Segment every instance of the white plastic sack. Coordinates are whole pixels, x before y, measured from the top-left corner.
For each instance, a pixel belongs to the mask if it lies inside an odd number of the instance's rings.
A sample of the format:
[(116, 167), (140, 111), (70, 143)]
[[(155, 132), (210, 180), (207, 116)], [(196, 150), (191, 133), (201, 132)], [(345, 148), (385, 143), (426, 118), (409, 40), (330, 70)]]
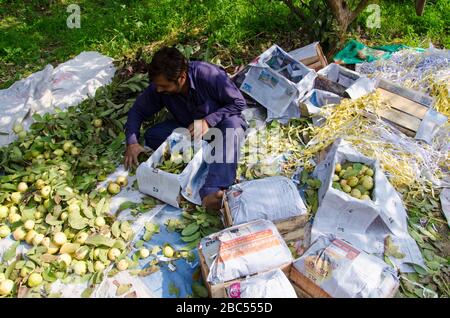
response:
[[(175, 149), (179, 150), (188, 148), (191, 144), (191, 140), (185, 135), (178, 132), (173, 132), (167, 139), (150, 157), (146, 162), (141, 163), (137, 169), (136, 173), (139, 189), (141, 191), (175, 207), (179, 207), (178, 201), (180, 193), (188, 200), (194, 204), (201, 205), (201, 201), (199, 191), (205, 181), (208, 170), (208, 166), (203, 160), (203, 152), (198, 150), (181, 174), (173, 174), (154, 167), (161, 162), (165, 148), (168, 146), (171, 152)], [(205, 148), (208, 146), (206, 142), (202, 140), (202, 147)]]
[(293, 181), (288, 178), (279, 176), (248, 181), (233, 185), (226, 193), (227, 200), (233, 222), (236, 225), (259, 219), (274, 221), (286, 219), (292, 217), (306, 214), (307, 210)]
[(232, 284), (225, 289), (229, 298), (298, 298), (293, 287), (284, 273), (279, 269), (275, 269), (275, 270), (250, 277), (244, 280)]
[(393, 268), (377, 257), (370, 255), (339, 239), (331, 237), (322, 236), (298, 259), (294, 261), (293, 265), (296, 270), (309, 279), (334, 298), (388, 298), (393, 297), (399, 285), (399, 281), (396, 273)]
[(287, 109), (291, 103), (298, 100), (308, 91), (313, 87), (314, 81), (316, 74), (314, 70), (308, 68), (304, 65), (293, 58), (278, 46), (274, 45), (249, 64), (249, 69), (245, 75), (245, 79), (240, 86), (241, 90), (249, 95), (262, 105), (272, 112), (276, 116), (282, 115)]
[(248, 223), (231, 227), (206, 237), (201, 240), (199, 250), (203, 255), (210, 270), (207, 280), (213, 284), (225, 282), (255, 274), (264, 272), (278, 268), (291, 263), (293, 259), (290, 251), (274, 224), (270, 221), (264, 220), (258, 220)]
[[(395, 243), (405, 255), (403, 259), (391, 258), (392, 262), (405, 272), (412, 269), (405, 264), (412, 263), (424, 266), (423, 259), (417, 244), (409, 235), (407, 228), (407, 214), (401, 198), (389, 182), (377, 161), (364, 156), (353, 148), (351, 144), (339, 138), (331, 148), (325, 159), (317, 165), (314, 174), (323, 182), (319, 190), (319, 207), (314, 220), (311, 239), (316, 240), (319, 236), (331, 234), (346, 240), (355, 246), (370, 253), (384, 254), (384, 241), (387, 235), (391, 235)], [(374, 171), (374, 186), (372, 194), (372, 201), (357, 199), (342, 191), (332, 187), (332, 180), (335, 170), (335, 165), (346, 161), (359, 162), (371, 167)]]
[(64, 109), (78, 104), (90, 96), (93, 96), (98, 88), (110, 83), (115, 72), (112, 58), (102, 55), (97, 52), (82, 52), (73, 59), (61, 64), (55, 68), (49, 64), (41, 71), (37, 72), (22, 80), (16, 82), (7, 89), (0, 90), (0, 132), (5, 133), (0, 135), (0, 147), (10, 143), (17, 138), (12, 130), (15, 123), (22, 123), (27, 130), (33, 122), (31, 116), (36, 113), (41, 114), (53, 112), (55, 108)]
[(369, 93), (375, 90), (377, 86), (377, 81), (374, 79), (370, 79), (362, 75), (341, 66), (335, 63), (332, 63), (317, 72), (318, 75), (324, 76), (330, 80), (339, 84), (347, 88), (346, 91), (350, 98), (356, 99)]

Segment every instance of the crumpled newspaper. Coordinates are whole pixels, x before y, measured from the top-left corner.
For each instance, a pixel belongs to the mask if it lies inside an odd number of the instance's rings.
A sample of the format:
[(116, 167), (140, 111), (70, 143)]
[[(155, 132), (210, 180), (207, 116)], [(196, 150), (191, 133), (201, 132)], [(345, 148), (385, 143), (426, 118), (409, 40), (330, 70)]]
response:
[(356, 71), (362, 74), (366, 74), (370, 77), (379, 78), (383, 78), (399, 84), (406, 87), (419, 90), (426, 93), (430, 94), (430, 82), (442, 82), (447, 83), (450, 92), (450, 50), (443, 50), (435, 48), (432, 45), (423, 52), (418, 51), (414, 49), (406, 49), (394, 53), (390, 59), (386, 60), (381, 59), (370, 63), (367, 62), (356, 65)]

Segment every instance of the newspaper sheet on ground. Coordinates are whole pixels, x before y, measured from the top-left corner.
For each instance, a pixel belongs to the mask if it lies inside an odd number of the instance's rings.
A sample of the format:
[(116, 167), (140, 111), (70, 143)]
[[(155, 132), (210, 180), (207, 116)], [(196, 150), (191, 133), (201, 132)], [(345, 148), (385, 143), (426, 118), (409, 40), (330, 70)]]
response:
[(291, 103), (296, 101), (312, 88), (316, 77), (316, 72), (297, 61), (277, 45), (274, 45), (249, 64), (249, 70), (245, 73), (245, 78), (240, 87), (242, 91), (249, 95), (262, 105), (272, 112), (276, 116), (280, 116), (285, 112)]
[(245, 223), (259, 219), (264, 219), (272, 221), (286, 219), (292, 217), (306, 214), (307, 210), (301, 198), (296, 186), (289, 178), (278, 176), (243, 182), (232, 186), (226, 193), (228, 205), (230, 209), (233, 222), (234, 225)]
[(270, 221), (264, 220), (259, 220), (231, 227), (206, 237), (201, 240), (199, 249), (203, 255), (210, 270), (207, 280), (213, 284), (223, 283), (235, 279), (275, 269), (292, 262), (292, 256), (290, 251), (274, 224)]
[(231, 298), (298, 298), (293, 287), (284, 273), (279, 268), (274, 270), (247, 278), (245, 280), (234, 283), (227, 287), (227, 295)]
[[(312, 242), (322, 235), (335, 235), (347, 241), (356, 247), (369, 253), (373, 253), (383, 256), (386, 237), (391, 236), (394, 242), (399, 248), (404, 257), (400, 258), (391, 257), (391, 262), (403, 272), (414, 271), (409, 264), (415, 264), (425, 267), (421, 253), (416, 243), (410, 236), (408, 232), (406, 210), (399, 195), (386, 178), (377, 161), (366, 157), (358, 152), (346, 141), (338, 139), (331, 148), (325, 159), (317, 165), (314, 174), (323, 182), (319, 190), (319, 208), (315, 216), (312, 229)], [(346, 161), (362, 163), (374, 169), (374, 187), (372, 200), (362, 200), (355, 198), (340, 190), (332, 188), (332, 179), (336, 164)]]
[(360, 250), (340, 239), (332, 236), (320, 236), (313, 244), (300, 258), (294, 261), (293, 266), (296, 270), (312, 282), (317, 285), (330, 296), (336, 298), (386, 298), (393, 297), (399, 285), (399, 280), (394, 269), (380, 259), (364, 252)]

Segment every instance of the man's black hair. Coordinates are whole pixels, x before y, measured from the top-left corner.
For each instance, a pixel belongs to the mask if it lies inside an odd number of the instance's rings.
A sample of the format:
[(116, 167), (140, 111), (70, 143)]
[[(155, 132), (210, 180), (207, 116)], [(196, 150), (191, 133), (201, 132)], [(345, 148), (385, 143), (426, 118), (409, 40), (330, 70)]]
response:
[(188, 61), (179, 50), (173, 47), (163, 47), (155, 53), (151, 62), (149, 65), (148, 71), (149, 79), (152, 80), (156, 77), (160, 75), (164, 75), (169, 81), (176, 82), (180, 76), (183, 72), (187, 72), (188, 68)]

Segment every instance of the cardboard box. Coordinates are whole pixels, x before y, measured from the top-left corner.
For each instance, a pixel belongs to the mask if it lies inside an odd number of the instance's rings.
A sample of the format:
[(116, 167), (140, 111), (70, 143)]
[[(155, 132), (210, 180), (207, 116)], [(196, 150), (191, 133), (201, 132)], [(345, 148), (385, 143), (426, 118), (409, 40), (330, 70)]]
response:
[(291, 266), (289, 278), (293, 285), (298, 297), (301, 298), (331, 298), (331, 296), (297, 270), (295, 267)]
[(381, 95), (383, 101), (389, 104), (392, 108), (379, 112), (379, 115), (386, 121), (392, 124), (406, 135), (414, 137), (419, 129), (422, 121), (425, 117), (427, 112), (433, 103), (433, 99), (430, 97), (417, 91), (406, 88), (385, 80), (381, 79), (378, 84), (377, 90)]
[[(202, 205), (198, 191), (201, 186), (200, 184), (195, 184), (196, 188), (189, 182), (195, 179), (204, 181), (207, 173), (207, 166), (203, 159), (203, 153), (198, 149), (189, 162), (179, 174), (175, 173), (170, 173), (158, 168), (157, 165), (164, 161), (164, 154), (173, 150), (184, 150), (188, 149), (192, 146), (191, 141), (182, 136), (181, 134), (174, 132), (160, 146), (150, 157), (146, 162), (141, 163), (137, 169), (136, 173), (139, 191), (154, 197), (166, 203), (178, 208), (181, 197), (181, 195), (189, 201), (198, 205)], [(202, 141), (203, 145), (207, 142)], [(187, 160), (191, 157), (188, 155)]]
[(312, 88), (316, 74), (313, 70), (291, 56), (278, 46), (274, 45), (254, 59), (249, 65), (244, 78), (239, 88), (242, 92), (248, 95), (267, 109), (275, 116), (282, 116), (293, 102), (300, 98)]
[[(306, 215), (302, 215), (298, 216), (292, 217), (285, 219), (272, 221), (283, 238), (287, 242), (302, 240), (309, 235), (310, 228), (308, 220), (310, 216)], [(224, 193), (223, 203), (223, 207), (221, 211), (223, 215), (223, 223), (225, 227), (230, 227), (234, 225), (232, 218), (231, 212), (225, 195)]]
[[(278, 268), (283, 271), (286, 276), (289, 277), (290, 269), (293, 260), (292, 253), (273, 223), (273, 222), (262, 219), (238, 225), (231, 228), (220, 231), (202, 239), (198, 246), (198, 252), (202, 276), (210, 297), (215, 298), (226, 297), (227, 293), (226, 288), (238, 282), (242, 282), (247, 277), (253, 277), (259, 274), (263, 274)], [(210, 273), (213, 266), (216, 266), (216, 270), (212, 274)], [(271, 256), (277, 255), (276, 259)]]
[(289, 52), (289, 54), (295, 58), (295, 59), (308, 67), (317, 71), (323, 68), (328, 65), (327, 59), (326, 58), (319, 43), (320, 42), (314, 42), (306, 46)]
[[(208, 291), (209, 298), (229, 298), (229, 296), (226, 289), (233, 284), (242, 281), (246, 278), (241, 278), (226, 282), (224, 283), (212, 284), (206, 280), (209, 274), (209, 268), (199, 246), (199, 257), (202, 276), (205, 285)], [(279, 268), (285, 273), (288, 278), (291, 270), (291, 264), (286, 264)]]
[(335, 63), (332, 63), (317, 72), (318, 77), (315, 79), (314, 88), (331, 92), (343, 97), (350, 97), (351, 99), (355, 99), (365, 95), (375, 90), (377, 84), (377, 80), (369, 78), (356, 72)]
[(289, 277), (299, 297), (314, 298), (326, 298), (343, 297), (358, 298), (362, 297), (377, 298), (392, 298), (396, 293), (399, 287), (398, 273), (381, 259), (356, 248), (348, 243), (332, 236), (327, 237), (322, 236), (299, 258), (293, 262)]

